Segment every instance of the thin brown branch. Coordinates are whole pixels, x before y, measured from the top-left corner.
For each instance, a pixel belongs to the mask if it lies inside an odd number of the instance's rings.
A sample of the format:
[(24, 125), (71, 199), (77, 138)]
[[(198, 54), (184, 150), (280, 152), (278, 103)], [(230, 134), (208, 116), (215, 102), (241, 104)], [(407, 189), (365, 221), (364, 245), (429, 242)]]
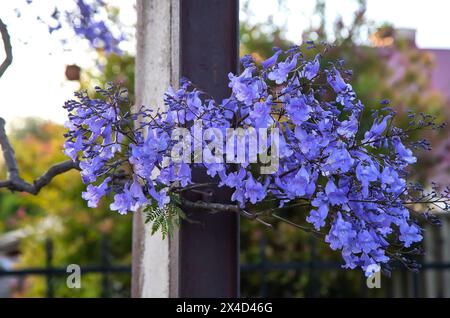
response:
[(276, 214), (271, 214), (271, 216), (283, 222), (300, 229), (306, 232), (308, 232), (322, 236), (324, 235), (323, 233), (312, 228), (300, 225), (289, 220)]
[(10, 143), (5, 129), (5, 120), (0, 117), (0, 145), (2, 149), (3, 155), (7, 169), (7, 179), (13, 179), (18, 178), (19, 172), (15, 156), (15, 152)]
[(34, 195), (38, 194), (40, 190), (51, 182), (53, 178), (60, 174), (64, 173), (73, 169), (79, 169), (79, 163), (69, 160), (53, 165), (41, 176), (33, 181), (33, 183), (29, 183), (20, 177), (19, 171), (13, 147), (11, 145), (5, 130), (5, 120), (0, 117), (0, 144), (7, 171), (7, 179), (0, 181), (0, 188), (6, 188), (13, 191), (27, 192)]
[[(34, 180), (32, 184), (27, 182), (20, 177), (19, 170), (15, 156), (14, 150), (10, 143), (5, 130), (5, 122), (3, 118), (0, 118), (0, 144), (7, 171), (7, 179), (0, 181), (0, 188), (6, 188), (12, 191), (16, 191), (27, 192), (33, 194), (37, 194), (41, 189), (43, 187), (50, 183), (53, 178), (58, 175), (73, 169), (79, 169), (79, 164), (70, 160), (56, 164), (48, 169), (42, 176)], [(0, 18), (0, 31), (6, 55), (5, 59), (0, 66), (0, 78), (11, 64), (13, 59), (10, 37), (6, 26)]]
[(249, 219), (254, 220), (268, 227), (272, 227), (271, 223), (268, 223), (261, 219), (258, 215), (248, 212), (237, 205), (230, 204), (214, 203), (207, 202), (201, 201), (195, 201), (195, 202), (184, 199), (183, 198), (182, 203), (183, 207), (200, 209), (214, 212), (228, 212), (237, 213)]
[[(226, 212), (232, 212), (242, 214), (243, 210), (238, 206), (237, 205), (229, 204), (213, 203), (201, 201), (195, 201), (195, 202), (184, 199), (182, 200), (182, 204), (184, 207), (191, 208), (195, 208), (207, 210), (212, 210)], [(247, 214), (248, 212), (243, 211)]]
[(0, 66), (0, 77), (3, 77), (2, 76), (9, 66), (11, 65), (13, 56), (12, 53), (12, 48), (9, 34), (6, 26), (0, 18), (0, 31), (2, 38), (6, 55), (5, 59)]

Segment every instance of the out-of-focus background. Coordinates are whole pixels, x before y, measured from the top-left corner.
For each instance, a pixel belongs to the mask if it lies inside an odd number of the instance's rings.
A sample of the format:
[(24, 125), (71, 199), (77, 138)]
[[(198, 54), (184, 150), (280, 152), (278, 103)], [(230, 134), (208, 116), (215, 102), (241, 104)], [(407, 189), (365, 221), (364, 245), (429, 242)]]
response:
[[(450, 119), (450, 37), (446, 32), (450, 27), (446, 13), (450, 11), (450, 3), (438, 0), (419, 1), (348, 0), (241, 0), (240, 45), (241, 55), (250, 54), (259, 61), (271, 56), (273, 45), (284, 48), (310, 40), (334, 44), (326, 59), (343, 58), (354, 73), (351, 83), (367, 108), (379, 107), (380, 99), (388, 98), (399, 113), (404, 114), (410, 109), (433, 114), (441, 121)], [(109, 202), (103, 200), (98, 209), (89, 209), (80, 196), (84, 188), (78, 173), (71, 172), (58, 177), (37, 196), (0, 191), (0, 297), (126, 297), (130, 295), (131, 229), (131, 215), (122, 216), (108, 210)], [(90, 89), (110, 81), (123, 83), (134, 94), (134, 26), (136, 18), (134, 1), (109, 0), (107, 9), (115, 16), (119, 28), (129, 37), (121, 45), (122, 54), (108, 54), (101, 50), (93, 50), (84, 42), (63, 31), (51, 35), (36, 15), (51, 12), (55, 4), (50, 1), (34, 1), (31, 8), (23, 6), (18, 14), (16, 1), (0, 2), (0, 15), (8, 25), (12, 39), (14, 62), (0, 80), (0, 116), (6, 119), (21, 170), (27, 180), (32, 180), (54, 163), (65, 159), (62, 150), (65, 114), (61, 106), (79, 89)], [(400, 267), (393, 274), (391, 278), (383, 277), (380, 289), (367, 289), (362, 272), (340, 269), (341, 256), (319, 240), (284, 223), (275, 223), (273, 230), (245, 219), (241, 224), (241, 295), (248, 297), (450, 297), (450, 220), (442, 214), (443, 227), (425, 226), (423, 269), (417, 274)], [(418, 135), (430, 139), (434, 147), (432, 152), (421, 154), (420, 165), (414, 169), (418, 179), (450, 184), (450, 147), (447, 130), (438, 134)], [(66, 285), (65, 266), (72, 263), (81, 265), (89, 271), (83, 275), (82, 289), (68, 289)], [(286, 216), (301, 223), (305, 217), (305, 210), (284, 211)], [(0, 160), (0, 178), (5, 176), (4, 166)], [(15, 276), (4, 275), (8, 271), (15, 271)], [(312, 56), (316, 53), (312, 50), (305, 53)], [(70, 7), (70, 0), (63, 3)]]

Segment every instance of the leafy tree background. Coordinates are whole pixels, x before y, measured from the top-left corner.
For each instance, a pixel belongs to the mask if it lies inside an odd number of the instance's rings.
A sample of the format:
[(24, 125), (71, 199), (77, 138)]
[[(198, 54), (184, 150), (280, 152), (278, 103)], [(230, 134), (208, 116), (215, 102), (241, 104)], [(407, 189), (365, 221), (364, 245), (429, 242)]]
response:
[[(100, 264), (100, 239), (106, 235), (110, 240), (113, 264), (131, 264), (131, 216), (122, 216), (108, 210), (109, 202), (103, 201), (98, 209), (89, 209), (80, 197), (84, 187), (77, 172), (71, 172), (57, 178), (37, 196), (0, 192), (0, 232), (23, 228), (34, 228), (21, 243), (20, 267), (34, 267), (43, 266), (45, 261), (44, 242), (47, 237), (53, 238), (55, 243), (55, 265), (80, 264)], [(393, 30), (389, 25), (376, 26), (365, 18), (365, 1), (357, 0), (358, 8), (354, 13), (352, 22), (346, 25), (340, 17), (330, 22), (325, 18), (326, 0), (317, 0), (314, 18), (318, 18), (319, 24), (312, 24), (304, 33), (299, 42), (313, 39), (317, 44), (322, 41), (334, 44), (323, 62), (332, 61), (342, 58), (346, 61), (346, 67), (354, 71), (351, 82), (360, 99), (368, 107), (375, 109), (382, 107), (378, 102), (386, 98), (391, 100), (392, 105), (404, 119), (408, 109), (434, 114), (442, 121), (449, 117), (444, 97), (430, 88), (429, 75), (433, 67), (432, 57), (403, 41), (397, 41), (393, 47), (378, 49), (362, 41), (363, 33), (373, 34), (379, 27), (378, 35)], [(265, 283), (266, 296), (281, 297), (319, 296), (323, 297), (381, 295), (385, 290), (369, 291), (365, 287), (363, 275), (358, 271), (319, 271), (312, 261), (338, 263), (341, 257), (318, 239), (284, 223), (274, 223), (274, 229), (269, 229), (258, 223), (241, 218), (241, 264), (251, 264), (260, 262), (263, 248), (268, 262), (274, 263), (311, 262), (305, 269), (297, 271), (268, 271)], [(12, 132), (12, 138), (19, 164), (28, 175), (23, 176), (31, 180), (53, 163), (65, 159), (62, 150), (64, 127), (53, 123), (31, 119), (16, 125)], [(134, 57), (130, 55), (107, 54), (98, 50), (99, 68), (83, 70), (80, 82), (80, 88), (90, 90), (96, 85), (103, 86), (108, 82), (124, 83), (134, 101)], [(248, 20), (243, 20), (240, 25), (241, 55), (250, 54), (259, 62), (272, 55), (272, 46), (286, 48), (292, 44), (284, 36), (284, 28), (273, 23), (273, 16), (263, 23), (253, 24)], [(55, 295), (62, 297), (100, 297), (100, 275), (83, 275), (82, 289), (70, 291), (65, 284), (65, 278), (57, 280)], [(260, 296), (262, 283), (260, 273), (254, 269), (241, 273), (241, 296)], [(28, 277), (23, 291), (16, 296), (45, 296), (45, 280), (37, 277)], [(130, 275), (114, 275), (113, 279), (113, 296), (129, 296)], [(305, 223), (306, 211), (298, 208), (282, 212), (288, 218), (299, 224)], [(400, 54), (404, 67), (394, 69), (388, 62), (394, 54)], [(429, 157), (420, 159), (424, 163), (419, 172), (426, 172), (434, 163)], [(431, 138), (434, 144), (446, 136), (446, 131), (437, 136), (415, 136)], [(318, 50), (312, 49), (305, 52), (308, 57), (314, 56)], [(249, 10), (248, 1), (243, 1), (242, 10)], [(333, 24), (332, 33), (326, 31), (328, 22)], [(287, 10), (283, 1), (279, 1), (280, 10)], [(417, 178), (427, 178), (426, 174), (417, 173)], [(290, 12), (290, 17), (295, 18), (297, 12)], [(399, 126), (408, 125), (405, 119)]]
[[(49, 238), (53, 239), (54, 249), (54, 266), (65, 266), (72, 263), (90, 265), (100, 265), (100, 245), (102, 236), (107, 236), (110, 241), (111, 253), (111, 263), (116, 264), (131, 264), (131, 216), (121, 216), (109, 210), (108, 203), (103, 201), (98, 209), (89, 209), (80, 194), (84, 189), (79, 173), (72, 171), (58, 177), (37, 196), (4, 192), (0, 192), (0, 224), (2, 232), (17, 229), (25, 229), (28, 235), (21, 241), (21, 255), (19, 267), (45, 267), (45, 240)], [(61, 150), (65, 128), (54, 123), (33, 119), (29, 119), (12, 129), (11, 140), (16, 150), (17, 161), (24, 171), (26, 179), (33, 179), (54, 163), (66, 159)], [(84, 274), (81, 289), (70, 289), (66, 288), (65, 275), (55, 279), (55, 295), (59, 297), (100, 297), (100, 275)], [(15, 296), (46, 296), (46, 287), (45, 278), (29, 276), (25, 282), (25, 288)], [(114, 296), (129, 296), (130, 275), (115, 275), (113, 279)]]

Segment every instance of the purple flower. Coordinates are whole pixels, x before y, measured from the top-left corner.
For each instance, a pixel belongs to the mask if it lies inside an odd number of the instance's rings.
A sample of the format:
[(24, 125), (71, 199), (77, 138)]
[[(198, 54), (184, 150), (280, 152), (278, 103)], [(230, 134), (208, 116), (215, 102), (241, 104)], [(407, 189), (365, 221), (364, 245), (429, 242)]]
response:
[(262, 62), (262, 65), (264, 69), (266, 69), (272, 66), (276, 63), (279, 56), (282, 52), (279, 48), (271, 57)]
[(216, 175), (225, 169), (225, 167), (223, 163), (212, 163), (210, 164), (204, 163), (204, 165), (206, 168), (207, 174), (212, 177), (216, 176)]
[(241, 58), (240, 62), (243, 67), (246, 68), (254, 66), (254, 61), (253, 57), (249, 54), (246, 54)]
[(275, 182), (278, 187), (282, 189), (287, 196), (291, 199), (301, 197), (309, 197), (314, 193), (315, 189), (315, 176), (309, 173), (305, 167), (306, 166), (302, 166), (295, 175), (291, 174), (286, 176), (282, 179), (278, 178)]
[(240, 207), (244, 207), (245, 205), (245, 199), (246, 197), (244, 188), (238, 187), (240, 188), (236, 188), (236, 189), (233, 193), (231, 199), (233, 201), (238, 202)]
[(280, 84), (284, 83), (287, 79), (289, 73), (296, 67), (297, 63), (298, 54), (296, 54), (289, 60), (284, 61), (286, 62), (281, 62), (277, 64), (273, 70), (268, 74), (268, 78), (276, 82), (276, 84)]
[(130, 194), (133, 198), (133, 202), (132, 206), (136, 211), (138, 207), (141, 207), (147, 204), (148, 200), (144, 193), (142, 186), (139, 182), (137, 178), (135, 178), (132, 183), (129, 190)]
[(349, 89), (349, 85), (344, 81), (339, 71), (335, 68), (330, 72), (328, 73), (327, 78), (328, 82), (335, 92), (339, 94), (345, 92)]
[(166, 188), (163, 189), (158, 192), (152, 187), (149, 192), (151, 196), (155, 199), (160, 209), (164, 208), (170, 201), (170, 198), (167, 193), (168, 189)]
[(223, 175), (222, 181), (222, 185), (223, 184), (231, 188), (236, 188), (240, 187), (243, 183), (243, 179), (245, 178), (246, 174), (246, 170), (242, 168), (237, 172), (233, 172), (227, 175)]
[(271, 116), (272, 106), (272, 98), (271, 96), (264, 102), (256, 102), (253, 110), (251, 111), (249, 116), (253, 123), (255, 128), (266, 128), (272, 124), (273, 120)]
[(333, 205), (340, 205), (344, 204), (348, 202), (347, 194), (343, 188), (337, 188), (333, 181), (329, 180), (326, 186), (325, 191), (326, 194), (328, 198), (328, 201)]
[(369, 194), (369, 191), (368, 191), (370, 183), (378, 180), (378, 178), (380, 174), (378, 170), (373, 164), (371, 161), (367, 161), (369, 162), (361, 162), (357, 165), (356, 170), (356, 175), (357, 179), (361, 182), (363, 188), (362, 191), (363, 194), (366, 198)]
[(146, 141), (138, 145), (131, 145), (131, 150), (130, 163), (134, 164), (134, 168), (136, 173), (141, 176), (146, 178), (151, 179), (152, 173), (155, 167), (155, 163), (162, 157), (161, 154), (168, 148), (169, 142), (169, 138), (167, 134), (161, 134), (157, 136), (154, 135), (154, 131), (150, 130), (149, 129)]
[(390, 167), (386, 166), (383, 170), (380, 177), (383, 186), (385, 189), (386, 187), (388, 192), (393, 192), (391, 193), (397, 194), (401, 193), (405, 188), (406, 187), (406, 183), (404, 179), (400, 178), (398, 174), (395, 170)]
[(408, 164), (412, 164), (416, 162), (418, 160), (417, 159), (413, 154), (411, 150), (405, 147), (399, 138), (393, 137), (393, 142), (398, 158), (402, 161)]
[(336, 250), (350, 245), (353, 241), (356, 238), (357, 234), (353, 227), (351, 223), (344, 220), (342, 216), (341, 212), (338, 212), (336, 217), (333, 222), (330, 230), (328, 234), (324, 240), (331, 245), (329, 246), (334, 250)]
[(363, 252), (367, 254), (373, 250), (375, 250), (380, 246), (375, 241), (371, 234), (366, 230), (362, 230), (364, 231), (359, 232), (357, 237), (357, 241), (359, 246)]
[(337, 147), (329, 147), (327, 150), (328, 157), (325, 162), (324, 166), (324, 170), (329, 172), (334, 173), (338, 171), (344, 173), (348, 171), (353, 167), (354, 161), (347, 149), (342, 144)]
[(245, 183), (245, 195), (250, 201), (253, 204), (264, 199), (266, 195), (266, 190), (262, 184), (254, 180), (254, 179), (250, 173), (249, 176)]
[[(118, 44), (125, 39), (124, 34), (115, 34), (109, 26), (104, 21), (104, 12), (101, 12), (105, 6), (104, 2), (102, 0), (98, 0), (88, 3), (83, 0), (76, 0), (78, 11), (68, 11), (64, 12), (67, 17), (67, 20), (69, 24), (73, 29), (76, 35), (80, 36), (86, 39), (93, 48), (97, 49), (102, 48), (108, 53), (122, 53), (118, 47)], [(55, 28), (51, 27), (48, 31), (52, 32)], [(56, 28), (58, 30), (59, 24)]]
[[(292, 146), (286, 142), (286, 140), (283, 134), (280, 134), (279, 137), (278, 150), (280, 159), (281, 158), (283, 158), (291, 156), (293, 153), (292, 149), (291, 148)], [(268, 144), (270, 141), (269, 139)]]
[(295, 126), (295, 132), (296, 144), (294, 148), (298, 147), (298, 151), (300, 152), (310, 160), (315, 159), (319, 156), (323, 147), (327, 146), (330, 141), (322, 136), (318, 133), (314, 132), (310, 133), (303, 129), (299, 126)]
[(383, 120), (379, 121), (378, 119), (374, 122), (370, 130), (365, 133), (364, 138), (361, 142), (365, 144), (375, 140), (375, 139), (380, 137), (382, 133), (386, 130), (387, 126), (387, 121), (392, 117), (390, 116), (386, 116)]
[(414, 224), (409, 224), (405, 222), (400, 225), (400, 234), (399, 239), (403, 242), (405, 247), (410, 247), (412, 243), (418, 242), (422, 240), (422, 237), (421, 232), (418, 226)]
[(286, 109), (292, 120), (295, 124), (300, 125), (304, 122), (310, 118), (310, 113), (312, 112), (312, 108), (308, 105), (307, 106), (305, 98), (306, 97), (302, 96), (298, 98), (292, 98), (288, 104), (286, 105)]
[(191, 183), (191, 170), (188, 164), (184, 163), (181, 163), (179, 166), (178, 172), (176, 178), (176, 179), (180, 181), (181, 186), (184, 187), (189, 184)]
[(259, 99), (262, 93), (264, 87), (261, 80), (252, 77), (253, 68), (246, 68), (240, 76), (236, 76), (231, 73), (228, 75), (230, 80), (229, 87), (232, 88), (233, 93), (237, 100), (241, 101), (247, 105), (250, 105), (254, 100)]
[(173, 165), (172, 164), (168, 166), (162, 169), (161, 169), (158, 179), (162, 184), (169, 186), (172, 182), (176, 180), (176, 178)]
[(303, 70), (300, 72), (300, 76), (306, 78), (307, 80), (311, 80), (317, 76), (320, 66), (320, 54), (317, 54), (314, 60), (306, 63)]
[(78, 156), (78, 152), (82, 150), (83, 148), (83, 137), (80, 133), (79, 135), (75, 137), (75, 142), (68, 140), (64, 143), (64, 153), (74, 161), (76, 161)]
[(314, 227), (317, 231), (318, 230), (325, 225), (325, 220), (328, 214), (329, 209), (327, 204), (323, 204), (318, 207), (318, 209), (313, 209), (310, 211), (310, 215), (306, 218), (307, 222), (312, 223)]
[(348, 120), (345, 120), (341, 122), (339, 127), (337, 129), (337, 133), (342, 136), (346, 138), (354, 138), (358, 130), (358, 122), (356, 117), (352, 115)]
[(105, 161), (102, 157), (98, 156), (96, 157), (95, 157), (90, 160), (85, 160), (80, 162), (80, 166), (82, 179), (83, 183), (87, 184), (95, 181), (98, 175), (100, 175), (105, 163)]
[(93, 207), (91, 208), (97, 207), (98, 202), (106, 193), (108, 189), (108, 184), (111, 179), (110, 177), (107, 177), (100, 185), (96, 186), (89, 184), (86, 192), (82, 192), (82, 198), (87, 201), (88, 201), (88, 207)]
[(126, 214), (133, 209), (133, 199), (131, 194), (128, 188), (128, 185), (125, 185), (122, 193), (118, 193), (114, 195), (114, 202), (110, 204), (110, 209), (114, 211), (115, 210), (116, 210), (121, 214)]
[(186, 120), (188, 121), (193, 120), (198, 118), (198, 117), (202, 112), (202, 103), (199, 97), (199, 93), (197, 90), (197, 92), (189, 94), (189, 95), (187, 99), (187, 104), (188, 108), (186, 114)]

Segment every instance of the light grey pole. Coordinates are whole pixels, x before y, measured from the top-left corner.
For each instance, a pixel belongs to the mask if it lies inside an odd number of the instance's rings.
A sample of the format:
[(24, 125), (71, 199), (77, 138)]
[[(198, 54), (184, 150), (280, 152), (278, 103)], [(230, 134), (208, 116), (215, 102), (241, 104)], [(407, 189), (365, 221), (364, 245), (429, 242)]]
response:
[[(137, 0), (137, 45), (135, 82), (136, 92), (136, 106), (144, 105), (159, 110), (163, 108), (163, 96), (169, 85), (177, 86), (179, 78), (179, 0)], [(132, 278), (132, 297), (178, 297), (178, 232), (172, 238), (163, 240), (160, 234), (151, 235), (151, 224), (144, 224), (143, 214), (139, 212), (134, 215), (133, 224), (133, 255)]]

